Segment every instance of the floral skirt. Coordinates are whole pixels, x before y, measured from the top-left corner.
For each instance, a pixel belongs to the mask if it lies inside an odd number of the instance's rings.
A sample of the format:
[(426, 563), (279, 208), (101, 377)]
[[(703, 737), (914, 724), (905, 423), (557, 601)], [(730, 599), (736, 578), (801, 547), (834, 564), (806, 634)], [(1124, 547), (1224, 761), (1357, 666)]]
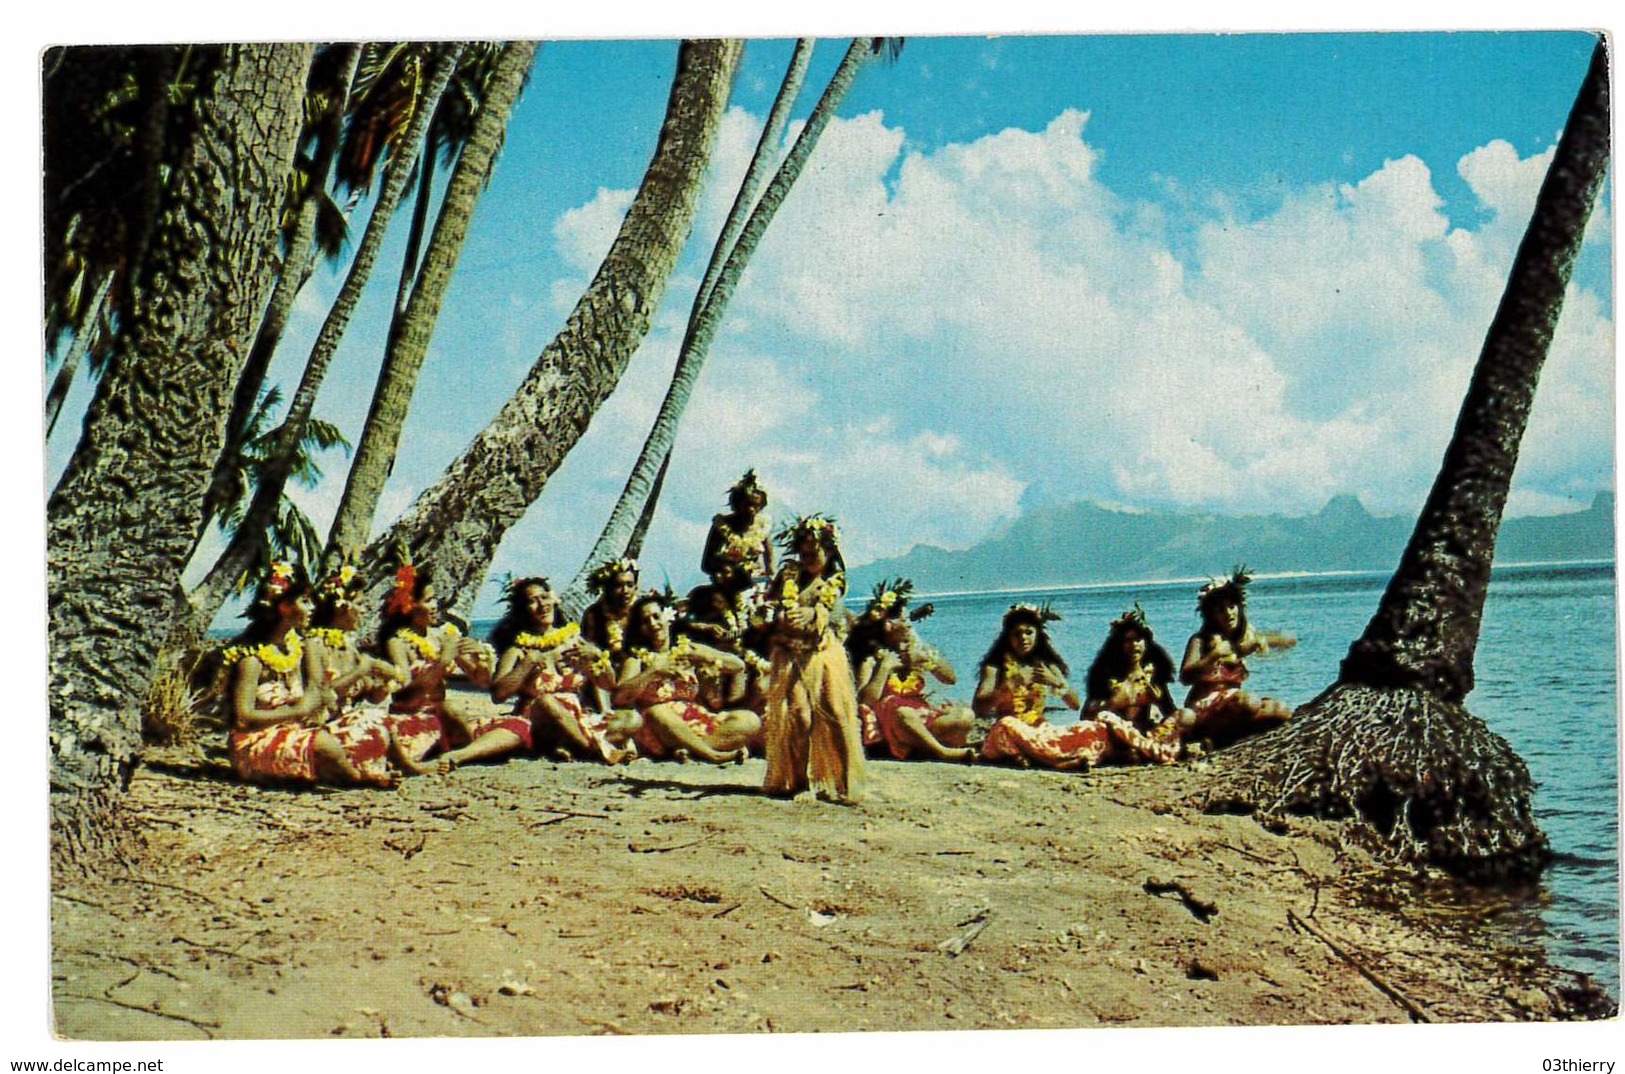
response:
[(1193, 711), (1196, 718), (1194, 726), (1186, 733), (1186, 738), (1206, 740), (1219, 747), (1278, 725), (1282, 720), (1260, 717), (1260, 708), (1274, 704), (1274, 698), (1258, 697), (1254, 704), (1243, 704), (1240, 696), (1243, 690), (1238, 686), (1219, 686), (1200, 696), (1193, 696), (1187, 699), (1187, 707)]
[(1044, 723), (1030, 725), (1014, 717), (1003, 717), (998, 720), (987, 734), (982, 747), (982, 756), (990, 761), (1024, 760), (1048, 767), (1094, 766), (1105, 753), (1110, 743), (1110, 734), (1102, 723), (1090, 720), (1063, 727)]
[[(592, 744), (598, 759), (606, 761), (615, 755), (616, 749), (607, 736), (609, 715), (588, 710), (579, 695), (568, 690), (544, 695), (556, 704)], [(540, 721), (544, 727), (549, 717), (540, 710), (539, 697), (527, 704), (524, 711), (532, 736)], [(532, 741), (527, 737), (526, 749), (533, 748)]]
[(873, 722), (876, 736), (872, 741), (868, 736), (868, 724), (865, 724), (865, 746), (874, 745), (884, 741), (894, 759), (907, 760), (917, 747), (916, 737), (903, 723), (902, 714), (906, 710), (915, 713), (929, 732), (949, 747), (957, 748), (965, 746), (963, 741), (947, 741), (938, 730), (938, 724), (946, 714), (946, 709), (934, 706), (923, 697), (911, 695), (887, 694), (880, 699), (876, 706), (860, 706), (860, 712)]
[(252, 782), (269, 781), (288, 781), (312, 783), (316, 782), (316, 740), (321, 728), (288, 723), (246, 731), (233, 730), (228, 737), (229, 751), (234, 768), (241, 779)]
[(1156, 764), (1171, 764), (1178, 760), (1181, 748), (1178, 721), (1171, 718), (1144, 731), (1134, 726), (1132, 722), (1113, 712), (1100, 712), (1095, 719), (1105, 726), (1111, 737), (1110, 751), (1112, 760), (1119, 760), (1128, 763), (1148, 762)]
[[(690, 702), (666, 702), (666, 706), (680, 706), (680, 719), (695, 733), (708, 741), (717, 728), (718, 716), (698, 704)], [(658, 735), (646, 711), (643, 722), (632, 738), (642, 755), (655, 759), (664, 759), (673, 752)]]

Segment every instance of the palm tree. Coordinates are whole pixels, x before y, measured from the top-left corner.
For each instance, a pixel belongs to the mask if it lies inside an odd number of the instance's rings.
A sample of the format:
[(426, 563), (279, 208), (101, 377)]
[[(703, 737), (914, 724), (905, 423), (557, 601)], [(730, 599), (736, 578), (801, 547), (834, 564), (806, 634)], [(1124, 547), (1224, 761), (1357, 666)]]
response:
[(638, 343), (644, 338), (690, 229), (706, 169), (742, 47), (738, 41), (686, 41), (678, 49), (677, 72), (655, 153), (609, 252), (558, 336), (544, 349), (524, 381), (493, 420), (393, 527), (367, 547), (362, 562), (379, 581), (372, 595), (382, 596), (382, 565), (398, 543), (411, 548), (415, 561), (433, 568), (444, 606), (466, 609), (476, 595), (496, 549), (508, 529), (522, 517), (618, 381)]
[(361, 45), (348, 43), (318, 49), (305, 102), (305, 131), (302, 139), (311, 147), (299, 155), (289, 190), (289, 207), (281, 269), (248, 358), (235, 389), (224, 448), (218, 460), (205, 503), (205, 518), (212, 519), (228, 502), (243, 497), (244, 488), (230, 486), (231, 474), (242, 469), (242, 454), (252, 416), (261, 398), (270, 364), (286, 330), (297, 297), (314, 270), (318, 253), (336, 258), (341, 251), (346, 229), (343, 211), (332, 201), (327, 182), (339, 145), (344, 116), (361, 53)]
[(274, 434), (263, 466), (257, 475), (255, 496), (226, 549), (190, 595), (190, 606), (178, 636), (181, 640), (201, 635), (234, 590), (239, 579), (266, 555), (266, 534), (275, 532), (288, 478), (300, 472), (299, 446), (305, 443), (319, 389), (375, 265), (387, 231), (419, 159), (431, 117), (458, 64), (463, 44), (438, 45), (426, 58), (425, 82), (412, 84), (411, 107), (393, 109), (393, 115), (406, 123), (384, 137), (366, 119), (358, 123), (356, 132), (369, 146), (367, 165), (351, 173), (347, 180), (359, 184), (386, 159), (383, 184), (345, 279), (321, 327), (283, 423)]
[(447, 288), (476, 205), (490, 173), (511, 113), (537, 49), (535, 42), (512, 42), (503, 47), (469, 138), (450, 179), (416, 286), (398, 335), (392, 340), (329, 538), (329, 549), (358, 548), (369, 534), (376, 505), (391, 470), (400, 434)]
[[(651, 430), (603, 531), (563, 596), (566, 614), (577, 615), (584, 602), (586, 577), (595, 565), (622, 554), (671, 452), (679, 424), (738, 281), (776, 213), (809, 160), (821, 136), (865, 62), (886, 51), (894, 56), (897, 44), (881, 37), (853, 40), (793, 146), (747, 219), (744, 210), (753, 194), (750, 170), (730, 213), (729, 225), (736, 225), (737, 243), (726, 226), (712, 254), (711, 262), (694, 303), (670, 386)], [(751, 170), (765, 172), (769, 146), (777, 144), (811, 51), (811, 40), (800, 42), (751, 162)]]
[(87, 355), (97, 355), (92, 360), (92, 371), (99, 375), (111, 331), (106, 313), (115, 278), (113, 271), (102, 270), (94, 293), (87, 304), (75, 302), (74, 325), (69, 346), (48, 392), (45, 405), (47, 437), (52, 433), (79, 367)]
[(1584, 231), (1610, 160), (1610, 113), (1606, 47), (1600, 38), (1517, 253), (1500, 306), (1488, 332), (1442, 465), (1403, 557), (1370, 623), (1344, 659), (1338, 682), (1302, 708), (1287, 728), (1236, 747), (1219, 765), (1209, 807), (1300, 811), (1359, 820), (1403, 859), (1434, 864), (1470, 879), (1534, 875), (1550, 854), (1533, 816), (1528, 768), (1504, 740), (1466, 710), (1463, 701), (1474, 685), (1473, 660), (1500, 522), (1540, 372), (1552, 339)]
[(120, 848), (123, 832), (111, 819), (118, 790), (125, 784), (140, 740), (138, 705), (154, 674), (150, 628), (173, 608), (182, 567), (200, 526), (202, 498), (223, 436), (225, 405), (272, 284), (280, 209), (299, 134), (301, 102), (312, 55), (310, 45), (192, 46), (185, 52), (197, 89), (166, 123), (176, 151), (153, 150), (172, 161), (132, 271), (131, 301), (110, 363), (87, 413), (82, 438), (48, 504), (49, 680), (53, 862), (90, 868)]

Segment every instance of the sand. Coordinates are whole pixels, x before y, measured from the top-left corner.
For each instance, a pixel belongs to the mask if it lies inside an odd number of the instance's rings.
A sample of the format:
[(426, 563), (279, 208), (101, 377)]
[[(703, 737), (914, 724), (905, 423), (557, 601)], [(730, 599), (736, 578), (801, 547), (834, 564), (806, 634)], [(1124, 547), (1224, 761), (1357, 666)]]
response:
[(1270, 832), (1248, 817), (1203, 815), (1188, 804), (1201, 767), (1104, 769), (1085, 775), (918, 762), (872, 762), (868, 799), (858, 808), (761, 798), (762, 760), (721, 768), (640, 760), (622, 768), (526, 759), (410, 780), (396, 791), (263, 789), (235, 782), (216, 755), (155, 750), (130, 785), (126, 807), (145, 832), (144, 854), (127, 879), (63, 878), (52, 899), (55, 1032), (69, 1040), (709, 1033), (1542, 1020), (1608, 1013), (1573, 975), (1549, 966), (1525, 904), (1502, 896), (1464, 898), (1386, 875), (1336, 824), (1304, 821)]

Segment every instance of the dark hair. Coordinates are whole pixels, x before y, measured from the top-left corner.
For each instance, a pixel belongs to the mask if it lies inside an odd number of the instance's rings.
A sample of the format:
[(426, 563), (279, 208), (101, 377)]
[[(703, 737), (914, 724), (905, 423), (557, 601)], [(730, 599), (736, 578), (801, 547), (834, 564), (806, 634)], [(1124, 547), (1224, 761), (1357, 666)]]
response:
[(887, 648), (886, 631), (890, 623), (894, 621), (894, 617), (879, 618), (871, 617), (864, 617), (859, 619), (848, 634), (845, 644), (849, 660), (855, 673), (861, 667), (863, 662), (873, 656), (882, 649)]
[[(1197, 612), (1202, 618), (1201, 633), (1210, 632), (1220, 634), (1230, 640), (1235, 640), (1245, 636), (1249, 626), (1245, 591), (1242, 586), (1231, 583), (1206, 589), (1199, 596)], [(1226, 632), (1220, 629), (1213, 616), (1214, 610), (1220, 602), (1233, 602), (1238, 610), (1237, 628), (1232, 632)]]
[[(252, 602), (242, 615), (248, 623), (235, 640), (236, 644), (258, 644), (269, 640), (270, 634), (282, 620), (280, 608), (284, 602), (313, 594), (313, 588), (304, 570), (297, 564), (280, 563), (266, 564)], [(274, 578), (286, 579), (274, 594), (272, 588)]]
[(1166, 650), (1155, 642), (1152, 630), (1144, 621), (1125, 617), (1112, 623), (1105, 641), (1088, 670), (1086, 683), (1087, 701), (1103, 701), (1111, 697), (1111, 681), (1122, 679), (1128, 670), (1128, 662), (1124, 652), (1124, 643), (1128, 638), (1137, 635), (1146, 641), (1145, 661), (1151, 666), (1155, 685), (1162, 689), (1166, 709), (1172, 706), (1170, 686), (1174, 677), (1173, 662)]
[(1017, 625), (1033, 625), (1037, 630), (1037, 640), (1027, 663), (1032, 664), (1041, 663), (1056, 666), (1064, 676), (1069, 673), (1069, 665), (1056, 651), (1047, 634), (1046, 622), (1059, 620), (1059, 615), (1050, 611), (1023, 605), (1018, 605), (1010, 608), (1003, 617), (1000, 633), (980, 663), (982, 669), (1000, 664), (1006, 658), (1012, 655), (1009, 651), (1009, 641)]
[[(551, 592), (549, 581), (545, 577), (534, 576), (517, 579), (508, 585), (505, 595), (506, 609), (502, 617), (491, 631), (488, 641), (499, 655), (512, 646), (516, 637), (533, 625), (524, 594), (530, 588), (538, 586)], [(562, 606), (556, 603), (552, 622), (547, 629), (562, 625), (564, 621)]]
[(647, 649), (651, 648), (652, 640), (646, 636), (642, 623), (642, 612), (647, 606), (656, 605), (666, 610), (673, 606), (671, 600), (663, 594), (650, 592), (633, 601), (628, 613), (628, 619), (625, 635), (625, 645), (628, 650), (635, 648)]
[(414, 570), (411, 588), (411, 601), (409, 606), (403, 607), (398, 604), (394, 611), (390, 610), (391, 599), (395, 597), (394, 590), (386, 599), (377, 637), (377, 650), (384, 650), (389, 640), (401, 630), (409, 627), (426, 591), (432, 586), (432, 573), (427, 567)]

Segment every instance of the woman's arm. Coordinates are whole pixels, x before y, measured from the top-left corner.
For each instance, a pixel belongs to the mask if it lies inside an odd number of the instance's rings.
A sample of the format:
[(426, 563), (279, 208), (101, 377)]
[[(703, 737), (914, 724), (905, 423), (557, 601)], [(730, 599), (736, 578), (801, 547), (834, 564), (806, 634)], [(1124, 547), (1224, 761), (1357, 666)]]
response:
[(739, 656), (702, 644), (690, 641), (690, 652), (701, 662), (710, 664), (725, 674), (735, 674), (745, 669), (744, 661)]
[(233, 714), (235, 726), (241, 730), (254, 730), (291, 722), (308, 722), (332, 704), (333, 693), (323, 685), (314, 686), (296, 703), (270, 708), (262, 708), (258, 702), (258, 688), (263, 669), (261, 661), (256, 656), (245, 656), (239, 661), (235, 673), (233, 696)]
[(538, 669), (534, 661), (529, 658), (525, 650), (516, 645), (506, 650), (502, 655), (490, 684), (491, 697), (494, 702), (501, 703), (523, 692)]
[(979, 717), (988, 718), (996, 715), (995, 705), (999, 686), (999, 671), (994, 665), (982, 668), (977, 687), (973, 696), (972, 707), (974, 713)]
[(900, 664), (897, 656), (888, 650), (882, 649), (874, 655), (866, 658), (861, 664), (856, 678), (859, 685), (858, 697), (860, 702), (872, 706), (878, 703), (883, 695), (884, 687), (888, 677)]
[(1222, 638), (1216, 637), (1211, 648), (1206, 645), (1204, 634), (1194, 634), (1189, 640), (1181, 664), (1180, 681), (1186, 685), (1195, 685), (1203, 681), (1205, 675), (1215, 667), (1235, 659), (1234, 650)]
[(628, 657), (622, 667), (620, 678), (614, 690), (612, 698), (613, 705), (618, 708), (630, 708), (635, 706), (638, 699), (648, 688), (658, 682), (661, 673), (654, 669), (645, 670), (637, 657)]

